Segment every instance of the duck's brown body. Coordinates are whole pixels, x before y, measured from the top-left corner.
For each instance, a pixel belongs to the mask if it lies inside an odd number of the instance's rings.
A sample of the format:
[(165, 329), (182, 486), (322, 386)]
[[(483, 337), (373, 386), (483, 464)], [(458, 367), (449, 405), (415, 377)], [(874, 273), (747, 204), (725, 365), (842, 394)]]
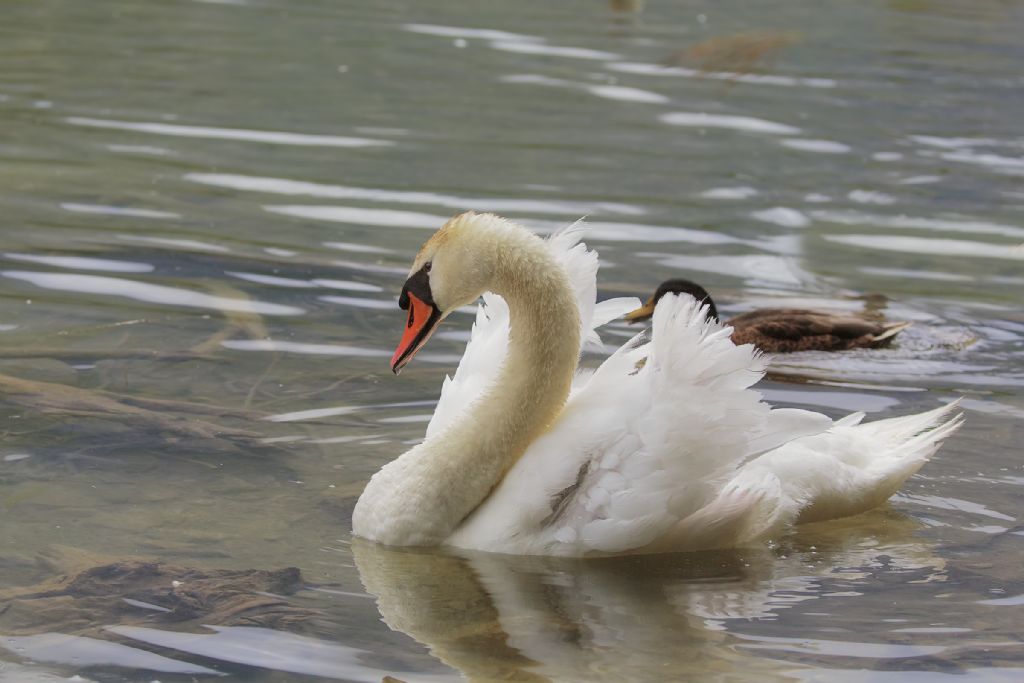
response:
[[(899, 332), (910, 325), (906, 322), (880, 322), (852, 314), (840, 314), (804, 309), (773, 308), (756, 310), (741, 314), (725, 322), (734, 329), (731, 338), (735, 344), (752, 344), (767, 353), (785, 353), (816, 350), (823, 351), (840, 351), (858, 348), (878, 348), (888, 345)], [(707, 316), (718, 320), (717, 309), (709, 294), (700, 285), (684, 279), (673, 279), (661, 284), (654, 295), (640, 308), (624, 317), (633, 323), (650, 319), (658, 300), (667, 293), (685, 293), (708, 305)]]
[(878, 348), (888, 345), (898, 333), (909, 325), (905, 322), (877, 322), (854, 315), (843, 315), (803, 309), (761, 309), (739, 315), (726, 322), (734, 328), (731, 338), (735, 344), (751, 343), (767, 353), (783, 353), (812, 350), (839, 351), (857, 348)]

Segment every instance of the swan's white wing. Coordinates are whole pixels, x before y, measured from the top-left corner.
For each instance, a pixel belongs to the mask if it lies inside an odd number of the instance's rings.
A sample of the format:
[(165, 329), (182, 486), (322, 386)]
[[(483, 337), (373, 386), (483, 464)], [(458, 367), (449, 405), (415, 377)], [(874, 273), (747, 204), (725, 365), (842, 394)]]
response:
[[(751, 386), (762, 377), (767, 362), (749, 345), (735, 346), (730, 339), (731, 329), (706, 319), (705, 310), (691, 297), (664, 296), (654, 313), (652, 342), (630, 341), (589, 375), (580, 374), (564, 409), (547, 433), (536, 440), (479, 508), (446, 541), (453, 546), (508, 553), (569, 555), (684, 550), (744, 544), (775, 533), (791, 522), (854, 514), (884, 501), (957, 428), (957, 419), (946, 421), (953, 408), (859, 426), (862, 414), (853, 415), (834, 423), (824, 415), (796, 409), (772, 410)], [(428, 434), (453, 420), (493, 381), (508, 345), (508, 309), (496, 296), (479, 320), (457, 374), (446, 386)], [(597, 256), (578, 243), (583, 228), (576, 224), (552, 237), (549, 243), (571, 277), (579, 303), (585, 340), (598, 322), (636, 306), (636, 301), (594, 304)]]
[(798, 437), (821, 432), (833, 424), (824, 416), (797, 410), (771, 411), (749, 387), (761, 377), (765, 364), (751, 346), (736, 347), (729, 338), (730, 330), (705, 319), (705, 310), (690, 297), (669, 296), (659, 304), (654, 320), (653, 343), (641, 344), (636, 339), (615, 353), (575, 392), (553, 428), (534, 443), (480, 509), (448, 541), (454, 545), (506, 552), (574, 555), (595, 552), (619, 552), (641, 548), (669, 534), (678, 523), (714, 500), (724, 482), (749, 458)]
[(752, 461), (740, 469), (723, 490), (750, 487), (754, 481), (776, 480), (772, 494), (762, 499), (756, 520), (751, 520), (750, 528), (757, 536), (771, 531), (768, 521), (778, 517), (781, 523), (818, 521), (857, 514), (878, 506), (894, 494), (908, 477), (915, 473), (963, 422), (963, 414), (956, 414), (959, 400), (925, 413), (881, 420), (859, 425), (854, 421), (839, 421), (829, 432), (792, 441)]
[(704, 310), (690, 297), (665, 297), (655, 312), (653, 342), (644, 345), (635, 340), (613, 355), (574, 393), (556, 424), (532, 445), (488, 499), (447, 541), (453, 545), (500, 552), (567, 555), (685, 550), (746, 544), (781, 531), (788, 524), (855, 514), (880, 504), (917, 470), (960, 424), (953, 405), (926, 413), (860, 425), (861, 413), (836, 422), (814, 412), (790, 409), (772, 410), (751, 387), (761, 376), (765, 361), (749, 346), (733, 346), (730, 329), (705, 320)]
[[(509, 332), (509, 313), (507, 303), (498, 295), (487, 292), (478, 308), (477, 315), (466, 350), (454, 375), (445, 379), (436, 409), (426, 431), (427, 438), (441, 431), (467, 409), (496, 378), (507, 351)], [(599, 343), (600, 339), (593, 329), (618, 317), (639, 306), (639, 300), (631, 297), (613, 299), (595, 304), (598, 255), (579, 242), (587, 227), (581, 222), (577, 222), (551, 235), (547, 243), (553, 254), (568, 275), (575, 293), (581, 320), (581, 339), (583, 343)]]
[(509, 310), (506, 302), (501, 297), (487, 292), (478, 306), (475, 322), (471, 331), (471, 336), (454, 376), (445, 376), (438, 402), (426, 432), (427, 439), (450, 424), (494, 381), (507, 350), (509, 333)]

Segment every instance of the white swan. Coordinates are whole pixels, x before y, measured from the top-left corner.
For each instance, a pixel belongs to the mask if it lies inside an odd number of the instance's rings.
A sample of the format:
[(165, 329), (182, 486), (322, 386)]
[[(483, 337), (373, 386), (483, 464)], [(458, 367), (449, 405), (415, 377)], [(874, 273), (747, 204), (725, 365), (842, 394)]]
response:
[(572, 555), (677, 551), (748, 544), (779, 533), (791, 524), (856, 514), (882, 503), (929, 458), (962, 421), (953, 404), (925, 413), (860, 425), (862, 412), (837, 421), (809, 411), (770, 408), (751, 387), (763, 374), (765, 362), (751, 345), (734, 346), (725, 327), (706, 319), (705, 310), (691, 297), (669, 295), (656, 306), (650, 343), (636, 339), (622, 347), (590, 375), (581, 374), (573, 387), (582, 341), (593, 336), (593, 328), (638, 305), (635, 299), (595, 303), (597, 255), (578, 242), (583, 229), (574, 225), (545, 241), (528, 230), (494, 215), (466, 213), (449, 220), (419, 251), (399, 302), (409, 311), (405, 332), (391, 363), (396, 373), (414, 356), (448, 312), (484, 297), (471, 338), (454, 378), (446, 380), (425, 440), (374, 474), (354, 508), (354, 534), (388, 545), (442, 545), (515, 554)]

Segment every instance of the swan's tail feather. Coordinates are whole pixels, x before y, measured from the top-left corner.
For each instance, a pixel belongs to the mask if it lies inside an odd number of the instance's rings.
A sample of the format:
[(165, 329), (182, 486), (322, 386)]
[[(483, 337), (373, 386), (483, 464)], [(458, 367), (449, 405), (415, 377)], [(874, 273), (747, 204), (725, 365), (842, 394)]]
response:
[[(894, 459), (897, 458), (901, 461), (914, 464), (914, 472), (937, 451), (944, 440), (957, 431), (964, 422), (964, 413), (959, 413), (944, 422), (930, 425), (915, 435), (905, 440), (894, 449)], [(943, 411), (942, 416), (948, 415), (948, 411)]]
[(898, 443), (902, 442), (906, 445), (913, 441), (914, 437), (930, 435), (938, 429), (943, 428), (954, 422), (958, 425), (962, 422), (962, 413), (952, 415), (958, 409), (961, 399), (957, 399), (944, 406), (919, 414), (902, 417), (891, 418), (858, 425), (858, 430), (880, 441), (891, 443)]
[(807, 497), (808, 505), (800, 513), (799, 522), (808, 522), (854, 515), (880, 505), (891, 496), (930, 459), (946, 439), (957, 431), (964, 422), (964, 414), (957, 411), (959, 404), (959, 399), (939, 408), (920, 414), (877, 421), (846, 428), (850, 442), (856, 450), (835, 455), (845, 466), (846, 476), (837, 478), (831, 482), (824, 482), (822, 487)]

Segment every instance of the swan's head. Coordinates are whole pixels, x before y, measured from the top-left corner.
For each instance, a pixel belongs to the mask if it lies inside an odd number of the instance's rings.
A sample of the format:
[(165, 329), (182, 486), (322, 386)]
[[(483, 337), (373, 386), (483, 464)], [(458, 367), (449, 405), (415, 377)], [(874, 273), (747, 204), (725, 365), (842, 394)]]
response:
[(401, 293), (399, 303), (400, 307), (408, 312), (405, 330), (391, 361), (392, 370), (397, 374), (425, 344), (441, 321), (454, 309), (473, 303), (490, 287), (493, 279), (495, 258), (500, 248), (500, 233), (516, 232), (516, 226), (495, 215), (466, 212), (451, 219), (426, 242), (417, 254)]
[(630, 322), (641, 322), (650, 319), (653, 315), (658, 301), (667, 294), (671, 293), (680, 294), (687, 294), (694, 297), (699, 303), (706, 304), (708, 308), (707, 316), (717, 322), (719, 319), (716, 307), (708, 292), (701, 286), (689, 280), (683, 279), (670, 279), (660, 284), (653, 296), (648, 299), (643, 306), (625, 315), (624, 319)]

